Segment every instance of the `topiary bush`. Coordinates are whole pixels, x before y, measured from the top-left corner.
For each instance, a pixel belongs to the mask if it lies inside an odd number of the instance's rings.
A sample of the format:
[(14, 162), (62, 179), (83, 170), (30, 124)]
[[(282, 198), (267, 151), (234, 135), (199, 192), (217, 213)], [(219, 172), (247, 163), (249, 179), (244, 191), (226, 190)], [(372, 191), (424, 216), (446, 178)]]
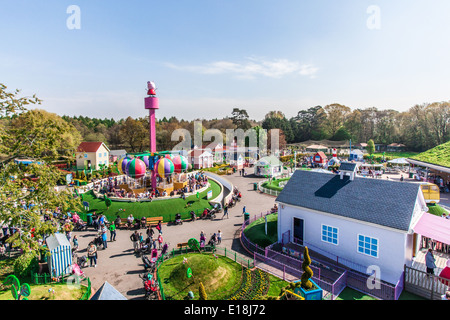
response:
[(313, 272), (311, 268), (308, 266), (311, 264), (311, 260), (309, 255), (309, 251), (307, 247), (305, 247), (303, 255), (304, 255), (304, 260), (302, 264), (302, 268), (304, 272), (301, 277), (301, 287), (306, 290), (310, 290), (313, 286), (312, 282), (309, 279), (313, 276)]

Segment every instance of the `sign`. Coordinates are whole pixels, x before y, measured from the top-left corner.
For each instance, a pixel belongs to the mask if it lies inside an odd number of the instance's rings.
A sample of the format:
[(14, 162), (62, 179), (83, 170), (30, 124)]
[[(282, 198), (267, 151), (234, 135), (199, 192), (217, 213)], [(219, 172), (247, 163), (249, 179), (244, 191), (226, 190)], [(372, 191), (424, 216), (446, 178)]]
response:
[(212, 190), (208, 191), (207, 196), (207, 198), (208, 200), (212, 198), (213, 194), (213, 193)]

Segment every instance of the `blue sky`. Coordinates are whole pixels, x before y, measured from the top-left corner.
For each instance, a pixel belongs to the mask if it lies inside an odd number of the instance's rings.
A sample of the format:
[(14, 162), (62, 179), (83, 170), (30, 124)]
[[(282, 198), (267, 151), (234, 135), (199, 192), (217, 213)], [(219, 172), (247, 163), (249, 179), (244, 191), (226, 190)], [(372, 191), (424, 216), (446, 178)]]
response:
[[(101, 118), (141, 117), (147, 114), (143, 104), (147, 80), (155, 81), (161, 105), (156, 117), (175, 116), (180, 119), (222, 118), (230, 115), (234, 107), (246, 109), (252, 119), (261, 120), (269, 110), (281, 110), (290, 118), (300, 110), (315, 106), (339, 103), (354, 109), (372, 107), (404, 111), (416, 104), (449, 100), (450, 43), (449, 0), (420, 1), (416, 0), (387, 1), (383, 0), (281, 0), (277, 1), (261, 0), (204, 0), (124, 1), (0, 0), (0, 28), (3, 32), (0, 53), (0, 81), (12, 89), (20, 88), (25, 96), (35, 94), (45, 101), (40, 108), (62, 115), (82, 115)], [(69, 30), (66, 22), (71, 16), (66, 10), (71, 4), (80, 8), (80, 29)], [(367, 10), (374, 5), (379, 9), (379, 29), (370, 29), (367, 24), (375, 12)]]

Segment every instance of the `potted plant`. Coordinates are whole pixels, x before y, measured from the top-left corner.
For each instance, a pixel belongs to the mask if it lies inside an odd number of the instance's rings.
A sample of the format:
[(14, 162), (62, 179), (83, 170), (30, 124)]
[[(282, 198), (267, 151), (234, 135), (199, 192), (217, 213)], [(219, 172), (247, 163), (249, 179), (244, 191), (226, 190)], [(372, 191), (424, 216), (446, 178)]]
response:
[(309, 255), (309, 251), (307, 247), (305, 247), (303, 255), (304, 256), (304, 260), (302, 264), (302, 268), (304, 272), (301, 277), (300, 281), (295, 282), (296, 288), (294, 292), (302, 296), (307, 300), (322, 300), (323, 294), (323, 290), (312, 280), (313, 272), (311, 268), (310, 269), (311, 260)]

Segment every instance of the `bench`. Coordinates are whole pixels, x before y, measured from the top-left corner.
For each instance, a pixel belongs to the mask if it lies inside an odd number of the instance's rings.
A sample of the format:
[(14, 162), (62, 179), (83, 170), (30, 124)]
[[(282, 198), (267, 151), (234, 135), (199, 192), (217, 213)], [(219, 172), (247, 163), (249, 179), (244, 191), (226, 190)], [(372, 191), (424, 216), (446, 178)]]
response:
[(156, 226), (161, 220), (161, 222), (163, 221), (163, 217), (148, 217), (150, 218), (146, 218), (146, 226)]
[(120, 225), (119, 223), (119, 228), (123, 228), (123, 227), (127, 226), (127, 218), (121, 218)]
[(179, 243), (177, 244), (177, 248), (181, 249), (185, 247), (188, 247), (188, 242), (184, 242), (186, 243)]

